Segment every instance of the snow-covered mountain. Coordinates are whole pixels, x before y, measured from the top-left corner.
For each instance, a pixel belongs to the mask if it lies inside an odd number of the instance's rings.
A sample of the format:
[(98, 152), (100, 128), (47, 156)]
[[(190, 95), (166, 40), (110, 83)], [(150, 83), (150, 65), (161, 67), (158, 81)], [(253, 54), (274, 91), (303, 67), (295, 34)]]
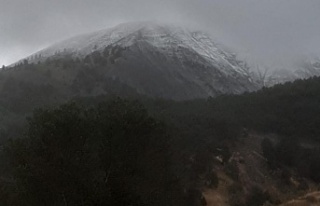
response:
[(175, 26), (146, 22), (141, 23), (130, 23), (122, 24), (112, 28), (78, 36), (74, 37), (53, 45), (28, 57), (29, 62), (34, 62), (43, 61), (48, 58), (57, 58), (62, 55), (68, 55), (74, 57), (83, 58), (95, 52), (101, 53), (103, 57), (108, 59), (108, 64), (105, 65), (106, 69), (105, 75), (109, 77), (116, 78), (122, 82), (134, 88), (140, 93), (157, 97), (171, 98), (176, 99), (186, 99), (207, 97), (225, 93), (240, 93), (254, 90), (258, 87), (252, 80), (249, 74), (248, 69), (243, 62), (237, 60), (235, 55), (224, 50), (211, 39), (207, 34), (197, 31), (193, 31)]
[(314, 58), (310, 59), (310, 58), (302, 62), (301, 63), (298, 70), (295, 73), (302, 78), (308, 78), (314, 76), (320, 76), (320, 58)]
[(280, 68), (276, 69), (272, 72), (266, 75), (265, 82), (266, 86), (272, 86), (276, 84), (283, 83), (291, 81), (291, 82), (298, 79), (305, 79), (316, 76), (320, 76), (320, 58), (305, 58), (297, 62), (296, 64), (293, 68), (287, 69), (289, 68)]

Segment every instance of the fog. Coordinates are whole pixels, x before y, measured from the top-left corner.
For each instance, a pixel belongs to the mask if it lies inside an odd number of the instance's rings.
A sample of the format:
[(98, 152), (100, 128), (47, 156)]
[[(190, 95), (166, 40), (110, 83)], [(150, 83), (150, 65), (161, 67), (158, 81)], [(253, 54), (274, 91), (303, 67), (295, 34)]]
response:
[(254, 64), (264, 64), (277, 68), (283, 66), (290, 67), (289, 65), (301, 57), (320, 56), (320, 0), (314, 0), (190, 0), (65, 0), (56, 0), (52, 1), (38, 0), (0, 0), (0, 65), (8, 65), (55, 42), (77, 34), (111, 27), (123, 22), (134, 21), (152, 21), (179, 24), (209, 32), (217, 42), (223, 43), (238, 53), (240, 57)]

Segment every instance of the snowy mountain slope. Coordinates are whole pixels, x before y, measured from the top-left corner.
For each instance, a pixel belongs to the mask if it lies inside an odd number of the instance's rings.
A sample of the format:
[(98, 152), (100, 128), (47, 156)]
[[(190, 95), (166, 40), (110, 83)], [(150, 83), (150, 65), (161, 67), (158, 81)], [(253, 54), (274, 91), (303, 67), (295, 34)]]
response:
[(235, 55), (229, 53), (220, 48), (207, 34), (197, 31), (190, 31), (186, 29), (170, 25), (142, 22), (144, 23), (130, 23), (122, 24), (113, 28), (79, 36), (63, 41), (41, 51), (29, 57), (29, 62), (36, 62), (40, 61), (63, 54), (70, 55), (73, 57), (85, 58), (86, 56), (98, 51), (109, 59), (112, 57), (112, 62), (109, 61), (105, 75), (111, 77), (116, 78), (125, 83), (135, 88), (141, 93), (158, 97), (180, 99), (201, 98), (226, 93), (241, 93), (247, 91), (251, 91), (257, 88), (253, 82), (244, 64), (236, 59)]
[(266, 80), (267, 82), (267, 86), (272, 86), (276, 84), (287, 82), (290, 82), (299, 79), (305, 79), (316, 76), (320, 76), (320, 59), (318, 58), (306, 58), (296, 63), (295, 67), (297, 68), (283, 69), (285, 68), (277, 69), (273, 72), (269, 74)]
[[(96, 50), (103, 50), (106, 46), (117, 43), (119, 41), (129, 36), (133, 36), (138, 33), (141, 35), (140, 39), (143, 39), (156, 47), (164, 49), (171, 47), (177, 48), (182, 47), (192, 49), (202, 56), (215, 63), (219, 61), (229, 65), (240, 72), (243, 72), (241, 68), (235, 66), (229, 61), (233, 56), (225, 52), (212, 41), (209, 36), (201, 32), (191, 32), (185, 29), (170, 25), (163, 25), (147, 22), (137, 23), (129, 23), (121, 24), (113, 28), (79, 36), (65, 40), (39, 52), (32, 56), (40, 55), (43, 57), (48, 57), (52, 56), (57, 52), (66, 52), (81, 56), (86, 55)], [(130, 39), (121, 46), (126, 47), (133, 43)], [(172, 53), (168, 53), (168, 55), (172, 55)]]

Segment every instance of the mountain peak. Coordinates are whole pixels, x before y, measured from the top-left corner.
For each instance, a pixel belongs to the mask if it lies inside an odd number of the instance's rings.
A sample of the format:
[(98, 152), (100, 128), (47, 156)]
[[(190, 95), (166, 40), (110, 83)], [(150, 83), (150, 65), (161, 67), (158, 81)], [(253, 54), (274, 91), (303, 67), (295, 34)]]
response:
[(240, 93), (257, 89), (249, 74), (248, 69), (243, 62), (237, 60), (235, 55), (226, 51), (214, 42), (206, 33), (198, 31), (192, 31), (182, 27), (173, 25), (150, 22), (133, 22), (129, 23), (124, 23), (111, 28), (77, 36), (53, 45), (31, 56), (30, 62), (44, 61), (48, 58), (60, 58), (66, 55), (76, 58), (84, 59), (97, 51), (107, 64), (102, 66), (106, 67), (105, 76), (114, 77), (134, 88), (140, 93), (152, 96), (158, 97), (178, 99), (187, 99), (208, 97), (228, 93)]
[(192, 38), (191, 34), (194, 33), (195, 34), (201, 32), (191, 32), (187, 29), (177, 25), (154, 22), (147, 21), (145, 22), (133, 22), (123, 23), (111, 28), (101, 30), (76, 36), (57, 43), (34, 54), (27, 58), (40, 56), (44, 59), (62, 51), (82, 56), (90, 53), (94, 50), (102, 50), (107, 46), (116, 43), (124, 38), (134, 35), (139, 35), (141, 39), (146, 39), (151, 40), (152, 38), (154, 43), (162, 37), (167, 36), (176, 39), (180, 37), (185, 38), (188, 34), (190, 38)]

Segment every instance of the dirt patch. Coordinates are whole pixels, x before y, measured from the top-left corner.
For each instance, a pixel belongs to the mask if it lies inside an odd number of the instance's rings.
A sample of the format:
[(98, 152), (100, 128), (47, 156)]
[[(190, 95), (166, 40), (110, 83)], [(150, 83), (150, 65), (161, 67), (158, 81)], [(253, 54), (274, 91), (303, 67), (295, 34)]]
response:
[(320, 206), (320, 192), (314, 192), (306, 195), (297, 199), (289, 201), (289, 202), (280, 205), (283, 206)]
[(226, 198), (217, 191), (213, 190), (208, 190), (203, 193), (203, 194), (206, 200), (207, 204), (207, 206), (229, 206), (228, 201)]

